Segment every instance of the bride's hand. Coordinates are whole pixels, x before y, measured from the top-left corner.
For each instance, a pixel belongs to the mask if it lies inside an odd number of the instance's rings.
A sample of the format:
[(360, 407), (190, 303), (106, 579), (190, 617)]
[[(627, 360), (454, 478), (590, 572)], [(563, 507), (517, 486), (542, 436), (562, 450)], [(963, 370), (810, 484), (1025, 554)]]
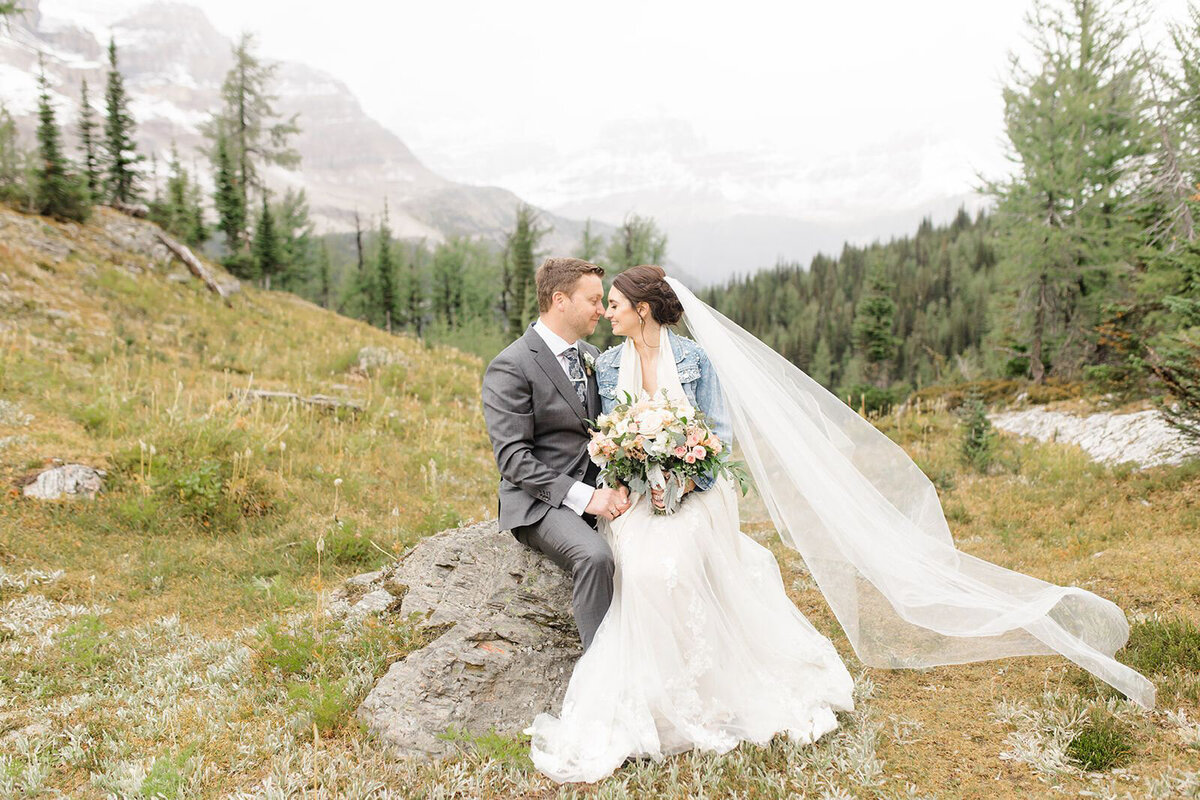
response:
[(664, 490), (660, 489), (651, 489), (651, 499), (655, 507), (659, 509), (665, 509)]
[[(655, 507), (661, 509), (665, 508), (664, 490), (660, 489), (651, 489), (651, 498)], [(686, 494), (694, 490), (697, 486), (689, 476), (684, 486), (682, 494)]]

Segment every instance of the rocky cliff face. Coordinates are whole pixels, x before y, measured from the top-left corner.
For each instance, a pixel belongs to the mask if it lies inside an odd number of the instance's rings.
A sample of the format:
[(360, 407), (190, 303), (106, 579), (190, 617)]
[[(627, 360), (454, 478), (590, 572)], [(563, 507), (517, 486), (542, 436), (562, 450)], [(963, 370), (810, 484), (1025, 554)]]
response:
[[(26, 13), (17, 17), (7, 32), (0, 30), (0, 98), (32, 143), (39, 51), (43, 55), (59, 118), (71, 144), (79, 111), (80, 83), (87, 79), (92, 106), (102, 110), (108, 35), (114, 36), (138, 126), (137, 136), (142, 153), (157, 155), (162, 175), (172, 142), (176, 143), (186, 166), (191, 161), (205, 179), (208, 169), (200, 127), (219, 106), (221, 84), (231, 63), (232, 42), (215, 28), (200, 9), (181, 3), (146, 3), (134, 0), (24, 0)], [(381, 210), (385, 196), (390, 202), (392, 228), (402, 237), (438, 242), (453, 234), (500, 241), (513, 220), (519, 197), (502, 188), (473, 186), (449, 181), (426, 168), (396, 134), (368, 116), (347, 86), (334, 77), (300, 63), (282, 61), (276, 74), (277, 108), (286, 115), (298, 114), (301, 133), (293, 142), (303, 157), (300, 171), (271, 168), (267, 181), (275, 188), (305, 188), (314, 220), (322, 231), (351, 230), (356, 209), (367, 221)], [(546, 214), (545, 219), (555, 228), (545, 245), (552, 250), (569, 250), (576, 244), (583, 224)]]

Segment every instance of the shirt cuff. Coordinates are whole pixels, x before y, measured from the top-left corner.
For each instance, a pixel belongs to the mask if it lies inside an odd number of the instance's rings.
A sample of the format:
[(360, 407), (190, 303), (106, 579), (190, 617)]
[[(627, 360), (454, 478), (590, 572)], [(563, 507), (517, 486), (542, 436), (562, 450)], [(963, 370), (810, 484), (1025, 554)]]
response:
[(591, 501), (595, 488), (577, 480), (568, 492), (562, 503), (577, 514), (581, 516), (585, 513), (586, 508)]

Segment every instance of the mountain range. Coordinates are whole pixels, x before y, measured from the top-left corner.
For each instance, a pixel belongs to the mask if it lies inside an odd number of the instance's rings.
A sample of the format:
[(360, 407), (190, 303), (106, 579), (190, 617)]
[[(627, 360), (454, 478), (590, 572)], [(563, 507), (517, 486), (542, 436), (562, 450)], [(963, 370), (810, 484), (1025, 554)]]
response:
[[(805, 262), (818, 251), (837, 252), (845, 241), (857, 243), (911, 232), (923, 217), (949, 218), (961, 204), (976, 210), (983, 202), (971, 193), (947, 193), (942, 186), (921, 185), (919, 159), (928, 157), (928, 143), (913, 143), (899, 160), (894, 153), (858, 154), (852, 163), (781, 164), (754, 153), (713, 152), (680, 120), (636, 121), (600, 133), (571, 153), (517, 152), (498, 144), (494, 149), (459, 149), (448, 138), (427, 148), (434, 170), (398, 134), (368, 114), (348, 86), (331, 74), (295, 61), (279, 61), (274, 88), (279, 112), (299, 115), (300, 133), (293, 142), (303, 158), (300, 170), (268, 169), (267, 182), (275, 189), (304, 188), (319, 232), (353, 230), (356, 212), (367, 227), (374, 224), (387, 198), (393, 230), (399, 237), (437, 242), (455, 234), (502, 242), (521, 197), (532, 198), (552, 231), (542, 242), (546, 252), (569, 252), (576, 247), (586, 218), (603, 234), (630, 212), (653, 215), (668, 234), (669, 264), (691, 284), (704, 285), (786, 261)], [(143, 153), (156, 155), (161, 171), (173, 142), (193, 171), (208, 180), (200, 127), (219, 106), (221, 83), (232, 62), (232, 41), (197, 7), (183, 3), (136, 0), (22, 0), (24, 11), (0, 35), (0, 97), (31, 144), (36, 111), (38, 54), (42, 53), (59, 120), (73, 143), (82, 79), (87, 79), (94, 107), (102, 107), (108, 36), (115, 38)], [(876, 212), (804, 217), (813, 197), (873, 196)], [(881, 197), (872, 179), (881, 169), (911, 171), (907, 192)]]
[[(36, 113), (38, 56), (41, 52), (58, 117), (71, 143), (80, 105), (80, 82), (87, 79), (92, 106), (101, 109), (107, 65), (105, 50), (110, 33), (117, 43), (120, 69), (125, 77), (141, 153), (155, 155), (162, 170), (173, 142), (202, 177), (208, 172), (201, 126), (220, 105), (220, 86), (232, 62), (232, 41), (217, 30), (201, 10), (182, 3), (139, 3), (134, 0), (23, 0), (21, 13), (0, 36), (0, 96), (30, 142)], [(520, 198), (504, 188), (455, 182), (434, 173), (419, 161), (399, 137), (366, 114), (349, 88), (337, 78), (297, 62), (279, 61), (273, 92), (278, 96), (277, 109), (286, 117), (297, 113), (301, 131), (292, 142), (303, 158), (298, 171), (270, 167), (266, 178), (272, 189), (301, 188), (307, 191), (312, 217), (319, 231), (352, 230), (356, 211), (370, 226), (388, 199), (391, 226), (398, 237), (438, 242), (453, 234), (501, 241), (512, 224)], [(559, 252), (576, 246), (584, 224), (542, 211), (542, 219), (553, 227), (543, 246)]]

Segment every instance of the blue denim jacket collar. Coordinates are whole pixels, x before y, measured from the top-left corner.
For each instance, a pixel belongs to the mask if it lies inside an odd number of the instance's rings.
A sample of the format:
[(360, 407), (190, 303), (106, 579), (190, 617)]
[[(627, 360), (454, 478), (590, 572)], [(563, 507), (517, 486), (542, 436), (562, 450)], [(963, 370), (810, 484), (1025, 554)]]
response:
[[(698, 368), (700, 348), (696, 343), (668, 329), (669, 340), (681, 378), (688, 368)], [(598, 384), (602, 387), (615, 387), (624, 342), (608, 349), (597, 358), (595, 365)]]

